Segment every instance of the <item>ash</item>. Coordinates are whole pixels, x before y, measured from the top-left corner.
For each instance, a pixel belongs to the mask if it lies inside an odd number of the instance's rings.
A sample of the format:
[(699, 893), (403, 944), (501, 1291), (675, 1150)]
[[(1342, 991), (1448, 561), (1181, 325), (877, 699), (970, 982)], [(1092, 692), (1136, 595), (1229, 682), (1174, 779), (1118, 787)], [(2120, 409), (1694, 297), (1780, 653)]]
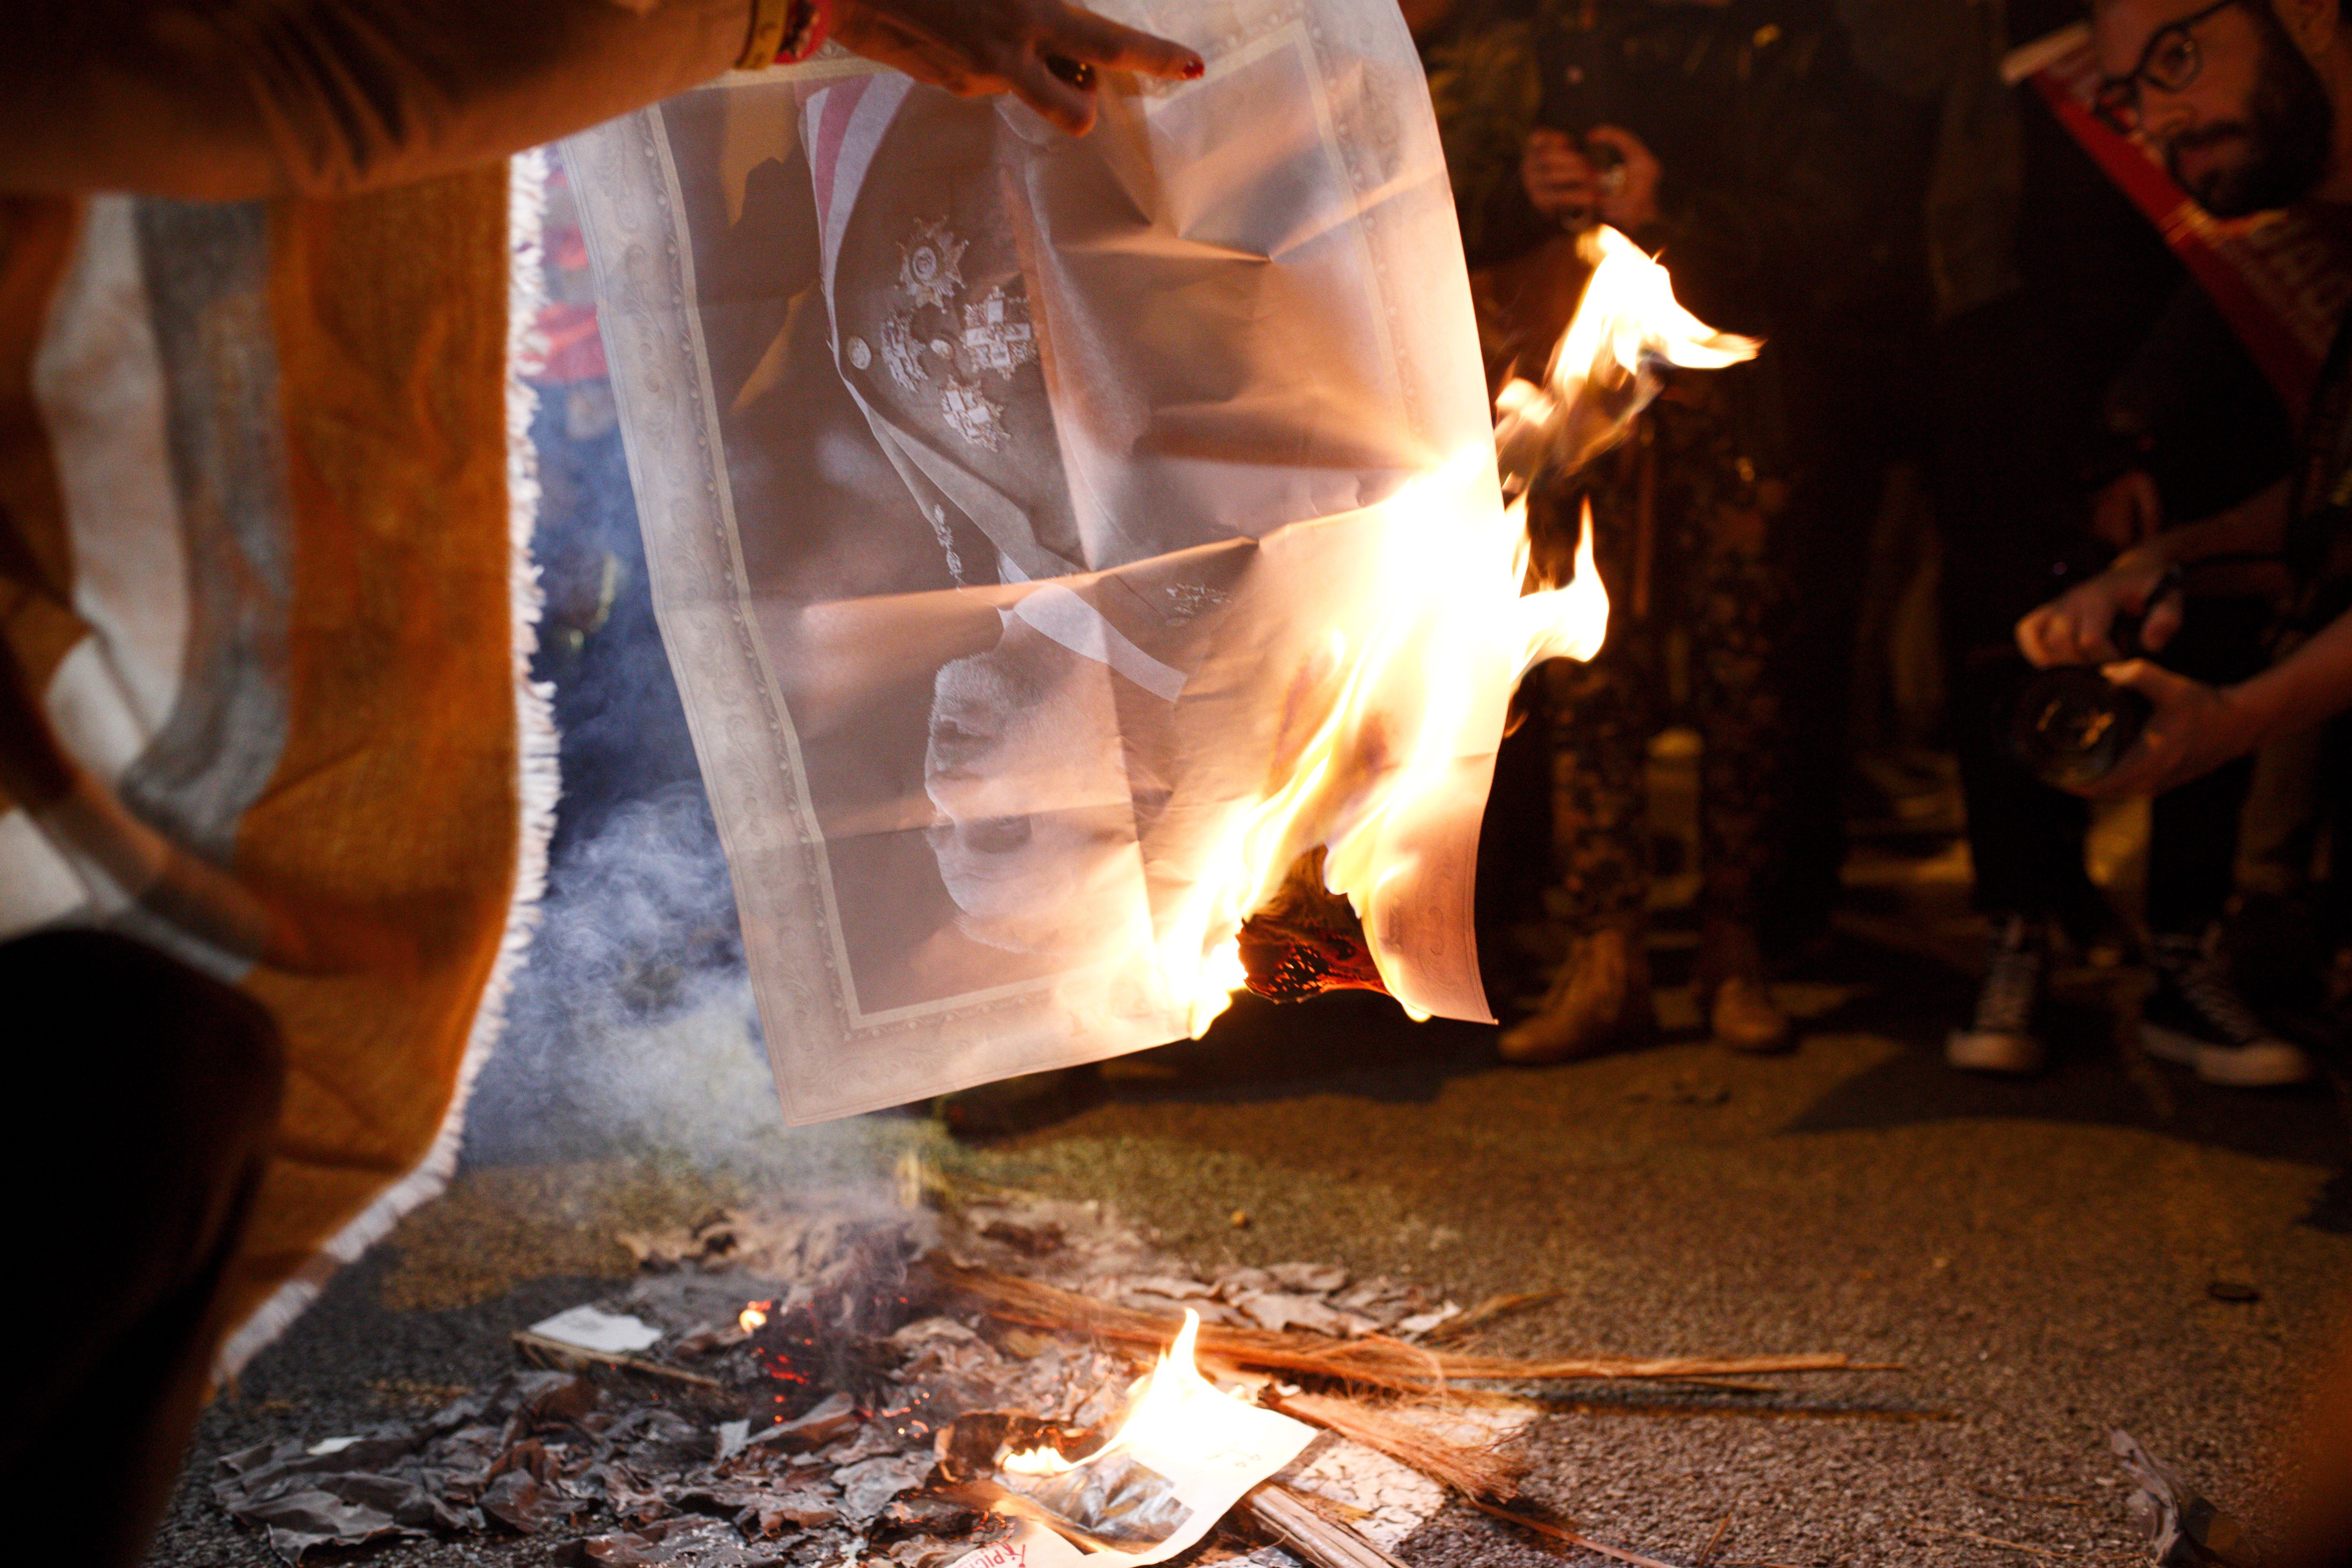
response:
[[(1151, 1247), (1098, 1207), (1010, 1194), (898, 1208), (849, 1191), (752, 1211), (720, 1209), (688, 1228), (618, 1237), (640, 1260), (641, 1275), (625, 1289), (516, 1332), (518, 1370), (417, 1421), (265, 1444), (221, 1458), (212, 1487), (216, 1502), (292, 1563), (367, 1542), (496, 1533), (570, 1540), (572, 1560), (588, 1564), (755, 1568), (861, 1563), (941, 1568), (1004, 1532), (1006, 1522), (952, 1495), (937, 1465), (942, 1430), (960, 1415), (1008, 1411), (1074, 1432), (1109, 1429), (1144, 1369), (1144, 1353), (1003, 1324), (934, 1283), (928, 1259), (1018, 1274), (1121, 1306), (1244, 1327), (1417, 1338), (1459, 1310), (1416, 1289), (1309, 1262), (1202, 1275)], [(1370, 1539), (1391, 1547), (1440, 1509), (1442, 1489), (1382, 1454), (1325, 1433), (1281, 1479), (1337, 1506)], [(1289, 1563), (1277, 1550), (1219, 1532), (1195, 1558)], [(1469, 1410), (1464, 1432), (1492, 1441), (1527, 1417), (1515, 1411)]]

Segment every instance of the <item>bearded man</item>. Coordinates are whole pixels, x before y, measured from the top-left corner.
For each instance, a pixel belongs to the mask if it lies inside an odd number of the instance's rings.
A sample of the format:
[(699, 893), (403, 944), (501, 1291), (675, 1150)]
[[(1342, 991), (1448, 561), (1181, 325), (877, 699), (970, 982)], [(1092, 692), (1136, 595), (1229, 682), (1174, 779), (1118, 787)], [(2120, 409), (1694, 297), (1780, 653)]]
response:
[[(2079, 792), (2109, 796), (2172, 791), (2266, 743), (2314, 729), (2352, 701), (2352, 346), (2340, 327), (2305, 416), (2299, 456), (2290, 478), (2241, 505), (2157, 533), (2124, 552), (2105, 572), (2022, 618), (2015, 630), (2019, 647), (2037, 665), (2102, 663), (2110, 680), (2140, 692), (2153, 706), (2141, 737), (2111, 774)], [(2206, 210), (2226, 219), (2293, 205), (2323, 229), (2352, 227), (2352, 30), (2337, 0), (2105, 0), (2094, 13), (2103, 117), (2138, 136)], [(2284, 549), (2301, 583), (2287, 657), (2233, 684), (2197, 681), (2138, 658), (2121, 661), (2110, 633), (2120, 615), (2145, 616), (2139, 642), (2150, 654), (2166, 647), (2184, 623), (2182, 600), (2169, 591), (2181, 567), (2220, 555), (2273, 555)], [(2219, 1039), (2195, 1047), (2188, 1058), (2201, 1075), (2218, 1081), (2270, 1081), (2255, 1070), (2271, 1058), (2295, 1068), (2277, 1045), (2258, 1061), (2249, 1042)]]

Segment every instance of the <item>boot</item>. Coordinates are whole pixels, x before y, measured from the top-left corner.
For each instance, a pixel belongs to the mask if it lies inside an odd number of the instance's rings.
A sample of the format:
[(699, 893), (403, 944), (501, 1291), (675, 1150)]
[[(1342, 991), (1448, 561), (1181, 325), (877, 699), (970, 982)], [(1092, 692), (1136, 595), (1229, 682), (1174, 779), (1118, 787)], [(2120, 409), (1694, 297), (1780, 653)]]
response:
[(1727, 1047), (1742, 1052), (1761, 1054), (1786, 1051), (1796, 1043), (1790, 1020), (1773, 999), (1764, 981), (1764, 967), (1751, 927), (1727, 920), (1708, 920), (1703, 929), (1698, 973), (1700, 995), (1706, 1005), (1713, 1037)]
[(1504, 1059), (1524, 1065), (1578, 1059), (1649, 1032), (1654, 1026), (1647, 950), (1639, 923), (1604, 927), (1575, 940), (1538, 1012), (1503, 1032), (1499, 1044)]

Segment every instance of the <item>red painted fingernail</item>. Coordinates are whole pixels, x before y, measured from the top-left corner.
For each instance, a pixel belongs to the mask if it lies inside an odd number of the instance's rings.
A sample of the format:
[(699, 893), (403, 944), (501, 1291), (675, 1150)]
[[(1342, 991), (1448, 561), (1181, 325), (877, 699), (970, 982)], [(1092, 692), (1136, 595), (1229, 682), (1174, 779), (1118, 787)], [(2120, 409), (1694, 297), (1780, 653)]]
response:
[(1182, 74), (1185, 79), (1198, 79), (1205, 74), (1205, 62), (1197, 57), (1189, 59), (1183, 64)]

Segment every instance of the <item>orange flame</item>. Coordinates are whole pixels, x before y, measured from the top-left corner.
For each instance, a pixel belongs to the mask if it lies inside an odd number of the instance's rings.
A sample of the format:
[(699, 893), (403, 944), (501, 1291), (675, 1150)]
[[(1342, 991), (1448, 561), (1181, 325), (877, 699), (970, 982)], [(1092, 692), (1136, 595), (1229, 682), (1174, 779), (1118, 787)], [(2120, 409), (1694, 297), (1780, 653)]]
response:
[(1515, 378), (1497, 394), (1496, 447), (1507, 482), (1522, 487), (1545, 468), (1574, 469), (1619, 440), (1657, 389), (1656, 368), (1660, 363), (1692, 369), (1719, 369), (1754, 357), (1761, 344), (1755, 339), (1714, 331), (1675, 300), (1668, 270), (1614, 228), (1601, 226), (1581, 237), (1579, 256), (1593, 268), (1574, 317), (1551, 353), (1541, 387)]
[(1074, 1461), (1047, 1446), (1006, 1454), (996, 1462), (1000, 1471), (1041, 1477), (1065, 1473), (1096, 1462), (1117, 1452), (1147, 1442), (1179, 1449), (1196, 1440), (1199, 1434), (1218, 1430), (1217, 1417), (1232, 1405), (1248, 1404), (1223, 1392), (1201, 1373), (1193, 1356), (1200, 1322), (1197, 1313), (1188, 1308), (1183, 1327), (1144, 1380), (1139, 1381), (1126, 1417), (1111, 1437), (1087, 1458)]
[[(1385, 984), (1412, 1016), (1426, 1017), (1442, 1001), (1423, 995), (1381, 945), (1381, 890), (1406, 897), (1430, 822), (1461, 816), (1464, 794), (1476, 785), (1463, 763), (1490, 756), (1500, 738), (1510, 690), (1529, 668), (1551, 658), (1591, 658), (1605, 639), (1610, 603), (1594, 564), (1591, 514), (1587, 505), (1571, 581), (1527, 593), (1530, 552), (1524, 492), (1542, 471), (1570, 471), (1620, 437), (1655, 392), (1657, 364), (1713, 369), (1754, 356), (1756, 341), (1714, 331), (1675, 300), (1667, 271), (1622, 235), (1604, 227), (1587, 237), (1583, 253), (1594, 268), (1574, 318), (1553, 352), (1543, 386), (1515, 380), (1498, 395), (1496, 445), (1465, 449), (1381, 507), (1399, 522), (1374, 585), (1381, 616), (1357, 647), (1336, 626), (1322, 656), (1294, 685), (1312, 696), (1294, 706), (1315, 717), (1280, 747), (1281, 771), (1258, 804), (1239, 813), (1163, 946), (1163, 971), (1174, 972), (1186, 946), (1199, 957), (1191, 1020), (1197, 1038), (1245, 983), (1236, 933), (1305, 851), (1324, 845), (1326, 888), (1347, 897), (1364, 924)], [(1515, 498), (1506, 509), (1495, 505), (1498, 478)]]

